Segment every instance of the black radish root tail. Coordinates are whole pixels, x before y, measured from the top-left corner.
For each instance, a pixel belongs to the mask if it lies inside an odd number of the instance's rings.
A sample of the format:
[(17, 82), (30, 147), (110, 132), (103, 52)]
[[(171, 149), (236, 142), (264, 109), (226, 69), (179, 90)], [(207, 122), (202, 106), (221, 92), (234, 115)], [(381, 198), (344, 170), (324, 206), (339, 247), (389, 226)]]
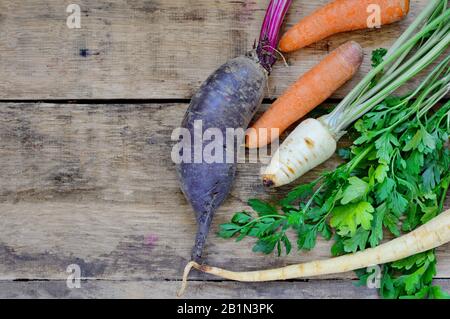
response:
[(207, 238), (208, 234), (214, 214), (213, 213), (209, 213), (207, 214), (199, 215), (202, 220), (198, 220), (198, 228), (195, 240), (195, 243), (192, 252), (191, 256), (191, 260), (196, 262), (200, 262), (202, 254)]

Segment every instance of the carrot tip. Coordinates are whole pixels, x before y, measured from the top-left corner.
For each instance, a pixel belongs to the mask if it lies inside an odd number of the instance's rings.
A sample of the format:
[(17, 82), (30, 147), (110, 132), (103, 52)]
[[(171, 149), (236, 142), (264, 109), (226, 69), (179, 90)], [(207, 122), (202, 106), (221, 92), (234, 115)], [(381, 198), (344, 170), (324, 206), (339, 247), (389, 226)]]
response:
[(352, 69), (357, 70), (360, 66), (362, 63), (364, 58), (364, 54), (363, 49), (360, 44), (354, 41), (349, 41), (340, 48), (346, 48), (342, 50), (342, 53), (345, 58), (345, 60)]

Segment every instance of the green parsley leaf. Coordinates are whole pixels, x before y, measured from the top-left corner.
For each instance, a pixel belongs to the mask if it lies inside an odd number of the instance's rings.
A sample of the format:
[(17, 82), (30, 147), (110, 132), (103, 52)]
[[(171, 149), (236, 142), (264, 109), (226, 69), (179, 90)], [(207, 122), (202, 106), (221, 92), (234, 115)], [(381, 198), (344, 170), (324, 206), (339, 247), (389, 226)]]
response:
[(358, 250), (364, 250), (366, 247), (369, 236), (369, 231), (366, 230), (360, 227), (357, 230), (353, 237), (352, 237), (348, 239), (344, 240), (344, 251), (348, 253), (354, 253)]
[(408, 169), (408, 170), (413, 176), (418, 175), (419, 175), (421, 171), (424, 164), (424, 155), (418, 151), (415, 151), (411, 153), (411, 155), (407, 158), (406, 162)]
[(378, 183), (382, 183), (387, 177), (387, 173), (389, 172), (389, 166), (385, 164), (379, 164), (374, 173), (374, 176)]
[(383, 134), (375, 141), (375, 146), (377, 150), (377, 156), (379, 160), (379, 163), (384, 164), (389, 164), (393, 153), (394, 147), (394, 146), (398, 146), (400, 145), (398, 140), (392, 133), (388, 132), (387, 132)]
[(432, 164), (426, 169), (422, 175), (423, 184), (425, 191), (430, 191), (435, 188), (438, 183), (439, 185), (440, 179), (440, 175), (439, 168), (434, 164)]
[(354, 176), (349, 178), (349, 185), (345, 190), (343, 194), (343, 197), (341, 201), (341, 204), (345, 205), (357, 199), (361, 199), (369, 190), (369, 184), (357, 177)]
[(371, 227), (371, 222), (373, 218), (372, 214), (374, 210), (373, 206), (368, 202), (360, 202), (355, 204), (350, 204), (334, 208), (332, 212), (332, 217), (330, 221), (331, 226), (336, 228), (339, 235), (344, 236), (354, 236), (357, 229), (357, 226), (361, 225), (365, 230), (369, 230)]
[(290, 204), (297, 200), (305, 199), (306, 197), (310, 196), (313, 192), (313, 184), (303, 184), (299, 186), (298, 186), (293, 190), (287, 194), (285, 198), (281, 201), (281, 205), (285, 206)]
[(397, 298), (399, 294), (398, 289), (394, 286), (394, 282), (391, 276), (388, 271), (385, 271), (382, 277), (380, 285), (380, 293), (383, 298), (388, 299), (392, 299)]
[(231, 238), (238, 233), (241, 229), (241, 227), (240, 226), (233, 223), (225, 223), (227, 224), (222, 224), (219, 226), (219, 230), (218, 235), (219, 237), (227, 239), (227, 238)]
[(299, 249), (308, 250), (310, 250), (314, 248), (316, 243), (317, 235), (317, 228), (311, 225), (305, 224), (300, 227), (299, 226), (298, 235), (298, 239), (297, 244)]
[(388, 228), (388, 229), (393, 235), (397, 237), (400, 236), (400, 232), (398, 222), (399, 224), (399, 219), (394, 214), (390, 213), (386, 213), (383, 220), (383, 225)]
[(270, 215), (277, 215), (278, 213), (277, 209), (268, 203), (264, 201), (257, 199), (249, 199), (248, 204), (253, 210), (259, 214), (259, 216)]
[(331, 249), (332, 256), (336, 257), (337, 256), (343, 255), (345, 253), (344, 246), (344, 238), (339, 236), (340, 235), (335, 235), (336, 239), (334, 244)]
[(396, 216), (401, 216), (405, 211), (408, 206), (409, 202), (404, 198), (404, 196), (395, 190), (393, 190), (388, 200), (388, 206)]
[(378, 185), (376, 192), (376, 198), (378, 203), (382, 203), (383, 202), (389, 197), (393, 190), (396, 185), (395, 181), (394, 180), (390, 178), (386, 178), (382, 183)]
[(369, 238), (369, 242), (371, 247), (375, 247), (380, 243), (383, 238), (383, 224), (384, 216), (387, 210), (387, 207), (385, 203), (383, 203), (375, 209), (373, 216), (371, 233)]
[(403, 149), (404, 152), (406, 152), (410, 151), (414, 149), (417, 149), (421, 142), (423, 137), (422, 132), (422, 130), (417, 130), (416, 134), (407, 142)]
[(372, 52), (371, 62), (372, 60), (372, 67), (376, 67), (383, 62), (383, 59), (384, 57), (387, 53), (387, 49), (383, 48), (379, 48), (377, 49)]
[(320, 233), (325, 240), (330, 240), (331, 238), (333, 233), (331, 228), (324, 220), (318, 227), (318, 232), (320, 232)]
[(295, 227), (297, 227), (303, 222), (304, 218), (303, 214), (300, 212), (292, 212), (288, 217), (288, 225)]
[(236, 213), (232, 218), (232, 221), (233, 223), (242, 225), (246, 224), (251, 221), (252, 218), (250, 214), (246, 212), (238, 212), (240, 213)]
[(285, 247), (286, 255), (290, 255), (289, 254), (291, 251), (292, 247), (291, 243), (286, 235), (283, 235), (282, 238), (282, 242), (283, 242)]
[(431, 286), (428, 292), (429, 295), (428, 295), (430, 299), (450, 299), (450, 294), (442, 290), (443, 289), (439, 286)]
[(278, 238), (275, 236), (270, 236), (265, 238), (259, 239), (253, 248), (253, 252), (260, 252), (264, 254), (271, 254), (278, 242)]
[(415, 266), (421, 266), (425, 264), (425, 263), (428, 259), (428, 252), (423, 253), (417, 254), (401, 260), (391, 263), (391, 267), (395, 269), (404, 269), (409, 270), (413, 268)]

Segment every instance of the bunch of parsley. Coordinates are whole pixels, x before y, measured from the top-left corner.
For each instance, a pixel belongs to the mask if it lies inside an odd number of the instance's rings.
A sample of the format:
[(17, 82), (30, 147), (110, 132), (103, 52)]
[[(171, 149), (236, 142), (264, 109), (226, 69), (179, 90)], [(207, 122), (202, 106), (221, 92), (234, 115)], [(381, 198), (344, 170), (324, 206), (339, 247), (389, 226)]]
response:
[[(298, 186), (275, 205), (256, 199), (251, 199), (248, 203), (257, 215), (245, 211), (236, 213), (230, 223), (220, 225), (219, 236), (223, 238), (237, 237), (238, 241), (248, 236), (257, 238), (253, 251), (268, 254), (275, 250), (281, 255), (283, 247), (288, 255), (293, 247), (289, 236), (293, 229), (297, 236), (297, 246), (299, 250), (312, 250), (319, 235), (328, 240), (335, 238), (331, 253), (336, 256), (361, 250), (379, 245), (383, 239), (386, 231), (397, 237), (414, 229), (430, 220), (442, 211), (450, 181), (450, 152), (448, 145), (450, 130), (450, 101), (440, 106), (438, 102), (448, 93), (450, 85), (450, 56), (446, 57), (428, 76), (414, 92), (402, 97), (388, 97), (353, 126), (354, 143), (350, 148), (339, 152), (346, 162), (330, 172), (325, 173), (311, 183)], [(440, 288), (431, 284), (436, 271), (436, 257), (433, 250), (383, 266), (380, 293), (384, 298), (436, 298), (449, 297)], [(368, 275), (365, 270), (357, 271), (362, 283), (366, 283)], [(374, 53), (374, 64), (378, 63), (385, 51), (379, 50)]]

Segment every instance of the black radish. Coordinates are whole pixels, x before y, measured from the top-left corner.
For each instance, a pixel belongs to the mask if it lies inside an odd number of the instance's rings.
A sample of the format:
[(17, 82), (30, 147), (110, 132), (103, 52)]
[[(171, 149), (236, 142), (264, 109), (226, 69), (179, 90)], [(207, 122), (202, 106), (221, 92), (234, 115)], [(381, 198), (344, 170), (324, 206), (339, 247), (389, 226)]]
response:
[[(187, 129), (191, 137), (189, 143), (183, 140), (184, 146), (181, 152), (190, 152), (190, 159), (177, 164), (177, 169), (183, 193), (192, 206), (196, 214), (198, 229), (192, 254), (192, 260), (198, 261), (201, 257), (209, 229), (215, 212), (229, 194), (236, 174), (236, 160), (237, 148), (244, 142), (236, 139), (227, 149), (227, 143), (225, 139), (227, 129), (246, 129), (257, 109), (261, 105), (271, 69), (276, 60), (276, 49), (279, 31), (285, 15), (292, 0), (271, 0), (264, 20), (258, 45), (250, 52), (244, 56), (234, 58), (223, 65), (211, 75), (202, 85), (193, 98), (182, 123), (182, 128)], [(214, 129), (222, 134), (224, 154), (213, 162), (204, 158), (194, 160), (194, 154), (202, 153), (212, 140), (203, 140), (203, 134), (209, 129)], [(234, 155), (232, 160), (226, 160), (231, 151)], [(184, 159), (186, 154), (180, 154)]]

